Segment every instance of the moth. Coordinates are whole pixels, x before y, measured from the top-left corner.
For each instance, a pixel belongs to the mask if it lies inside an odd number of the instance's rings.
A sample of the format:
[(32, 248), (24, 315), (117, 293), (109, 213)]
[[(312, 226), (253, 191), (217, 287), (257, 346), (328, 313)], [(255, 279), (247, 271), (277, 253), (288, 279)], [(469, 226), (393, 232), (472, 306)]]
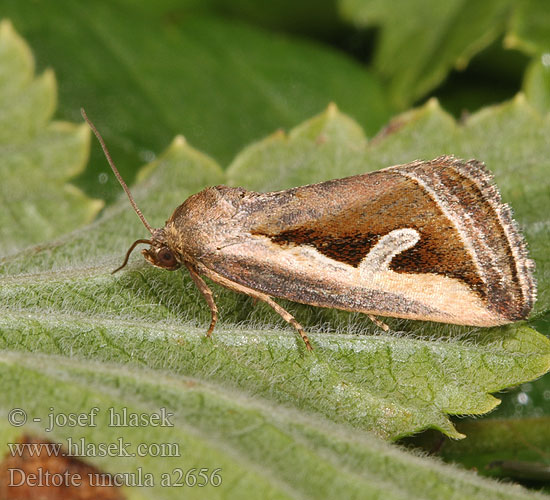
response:
[(417, 161), (355, 176), (275, 192), (261, 193), (221, 185), (207, 188), (191, 196), (178, 206), (162, 228), (153, 228), (142, 214), (115, 166), (100, 134), (82, 110), (83, 115), (97, 137), (112, 169), (126, 193), (135, 211), (151, 235), (150, 239), (139, 239), (131, 245), (119, 270), (127, 264), (130, 255), (138, 244), (149, 244), (141, 253), (154, 266), (172, 271), (185, 266), (211, 310), (211, 322), (206, 335), (211, 336), (218, 319), (218, 311), (212, 292), (201, 276), (232, 290), (251, 296), (268, 304), (299, 332), (308, 350), (312, 348), (307, 335), (295, 318), (275, 301), (275, 297), (311, 305), (365, 313), (381, 326), (388, 328), (373, 315), (486, 327), (500, 325), (527, 318), (537, 296), (532, 261), (508, 205), (504, 204), (491, 175), (478, 160), (463, 161), (450, 156), (442, 156), (430, 161)]

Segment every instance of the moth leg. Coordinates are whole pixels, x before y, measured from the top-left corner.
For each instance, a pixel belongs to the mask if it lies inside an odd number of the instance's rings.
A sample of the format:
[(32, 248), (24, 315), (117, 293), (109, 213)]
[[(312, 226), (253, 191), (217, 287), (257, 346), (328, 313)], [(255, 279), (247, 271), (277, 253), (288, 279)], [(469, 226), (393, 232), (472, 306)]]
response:
[(370, 320), (383, 330), (386, 331), (390, 330), (389, 329), (389, 326), (385, 323), (378, 319), (377, 317), (370, 314), (367, 314)]
[(306, 345), (306, 348), (311, 351), (312, 349), (309, 339), (303, 328), (291, 314), (273, 300), (270, 296), (234, 282), (222, 276), (208, 268), (201, 265), (199, 268), (201, 273), (205, 275), (213, 281), (227, 288), (237, 292), (245, 294), (255, 299), (261, 300), (271, 306), (280, 316), (297, 330)]
[(263, 301), (269, 305), (286, 321), (296, 329), (302, 338), (306, 346), (307, 350), (311, 351), (312, 349), (308, 336), (301, 325), (297, 321), (291, 314), (278, 304), (270, 297), (266, 295), (262, 294), (262, 296), (255, 297)]
[(211, 337), (213, 331), (217, 322), (218, 318), (218, 310), (212, 292), (208, 286), (198, 273), (194, 270), (192, 266), (185, 263), (186, 266), (195, 284), (203, 296), (209, 307), (211, 311), (211, 322), (206, 334), (207, 337)]

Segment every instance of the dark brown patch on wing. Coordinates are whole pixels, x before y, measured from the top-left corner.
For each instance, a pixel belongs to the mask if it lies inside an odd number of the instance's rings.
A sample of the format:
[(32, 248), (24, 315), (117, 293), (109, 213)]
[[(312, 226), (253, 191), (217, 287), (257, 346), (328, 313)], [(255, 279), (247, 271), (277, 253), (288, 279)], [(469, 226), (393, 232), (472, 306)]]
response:
[(396, 272), (407, 273), (428, 273), (441, 275), (456, 279), (466, 284), (482, 298), (486, 296), (486, 287), (476, 271), (471, 259), (465, 258), (463, 247), (455, 241), (443, 241), (429, 229), (425, 228), (421, 233), (421, 238), (415, 246), (395, 256), (390, 263), (390, 269)]
[(300, 227), (298, 228), (289, 230), (270, 236), (272, 242), (282, 245), (309, 245), (314, 247), (322, 254), (336, 261), (341, 262), (357, 267), (370, 250), (376, 243), (380, 236), (377, 234), (365, 233), (336, 234), (332, 235), (310, 228)]
[[(486, 294), (486, 286), (478, 275), (475, 265), (458, 232), (436, 203), (417, 182), (390, 171), (361, 176), (362, 186), (358, 176), (354, 181), (358, 183), (340, 191), (331, 186), (330, 190), (321, 190), (322, 184), (318, 185), (321, 210), (309, 220), (281, 229), (274, 224), (266, 224), (251, 229), (252, 234), (267, 236), (275, 243), (282, 245), (310, 245), (329, 258), (357, 267), (381, 237), (397, 229), (408, 228), (415, 229), (420, 235), (420, 240), (414, 247), (395, 256), (390, 265), (390, 269), (403, 273), (431, 273), (447, 276), (462, 281), (483, 298)], [(302, 211), (310, 211), (307, 202), (304, 198)]]

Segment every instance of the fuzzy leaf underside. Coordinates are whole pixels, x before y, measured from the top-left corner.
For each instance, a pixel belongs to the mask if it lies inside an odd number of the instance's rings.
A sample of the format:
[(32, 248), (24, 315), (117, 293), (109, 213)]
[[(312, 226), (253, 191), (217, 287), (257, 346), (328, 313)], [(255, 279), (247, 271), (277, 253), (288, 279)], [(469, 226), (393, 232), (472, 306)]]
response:
[[(100, 408), (94, 427), (57, 427), (48, 438), (65, 444), (68, 438), (79, 444), (83, 438), (89, 447), (122, 439), (128, 453), (135, 453), (138, 444), (144, 441), (143, 428), (113, 427), (108, 409), (119, 415), (124, 411), (150, 414), (162, 408), (175, 415), (169, 418), (174, 427), (147, 427), (147, 442), (162, 446), (170, 456), (152, 457), (98, 458), (96, 462), (111, 473), (135, 473), (140, 468), (153, 476), (156, 488), (125, 488), (128, 498), (181, 498), (181, 487), (158, 487), (164, 474), (170, 474), (173, 482), (177, 476), (172, 470), (206, 467), (211, 471), (218, 468), (223, 481), (221, 487), (185, 488), (186, 498), (265, 498), (270, 499), (325, 498), (349, 498), (432, 499), (447, 498), (459, 490), (464, 498), (509, 499), (537, 498), (536, 494), (483, 480), (470, 473), (459, 471), (393, 447), (371, 436), (279, 406), (275, 407), (245, 394), (199, 380), (141, 368), (137, 370), (110, 364), (70, 359), (66, 357), (4, 352), (0, 357), (0, 374), (9, 389), (2, 398), (8, 405), (25, 407), (29, 415), (48, 423), (49, 406), (54, 406), (56, 412), (63, 413)], [(0, 434), (8, 440), (15, 439), (14, 428), (9, 429), (2, 418)], [(44, 424), (33, 424), (35, 429)]]

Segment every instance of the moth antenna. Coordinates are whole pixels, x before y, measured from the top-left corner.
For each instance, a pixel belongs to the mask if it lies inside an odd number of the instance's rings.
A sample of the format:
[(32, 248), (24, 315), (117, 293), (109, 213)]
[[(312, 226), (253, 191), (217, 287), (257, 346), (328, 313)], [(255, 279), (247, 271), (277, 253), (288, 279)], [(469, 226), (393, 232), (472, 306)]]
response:
[[(150, 225), (141, 211), (136, 204), (128, 187), (120, 174), (113, 161), (101, 135), (97, 129), (87, 116), (85, 110), (81, 107), (81, 114), (97, 138), (110, 165), (116, 177), (126, 193), (133, 208), (136, 213), (150, 233), (153, 234), (154, 228)], [(135, 245), (132, 246), (132, 250), (133, 248)]]
[(119, 267), (110, 273), (114, 274), (126, 266), (128, 262), (130, 256), (132, 252), (138, 244), (144, 243), (145, 244), (152, 244), (152, 240), (141, 239), (137, 239), (131, 246), (128, 250), (125, 257), (123, 264)]

